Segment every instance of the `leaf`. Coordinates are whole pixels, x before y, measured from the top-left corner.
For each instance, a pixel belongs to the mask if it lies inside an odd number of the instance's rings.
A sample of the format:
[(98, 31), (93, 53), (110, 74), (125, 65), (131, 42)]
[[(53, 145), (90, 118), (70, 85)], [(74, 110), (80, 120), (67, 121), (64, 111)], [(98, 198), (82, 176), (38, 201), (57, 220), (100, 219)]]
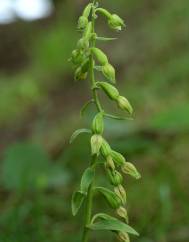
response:
[(90, 104), (94, 103), (94, 100), (92, 99), (88, 101), (83, 105), (83, 106), (80, 111), (80, 116), (83, 116), (85, 111), (88, 107)]
[[(126, 224), (115, 218), (103, 213), (99, 213), (94, 216), (92, 220), (92, 221), (93, 222), (86, 227), (92, 230), (103, 230), (116, 231), (124, 233), (129, 233), (137, 236), (139, 235), (137, 231), (136, 231), (130, 226)], [(101, 219), (97, 222), (95, 222), (96, 219)]]
[(83, 174), (81, 180), (80, 188), (83, 193), (87, 193), (88, 189), (92, 182), (95, 174), (95, 172), (93, 168), (90, 167), (86, 169)]
[(75, 216), (78, 212), (86, 196), (82, 191), (77, 191), (73, 193), (72, 198), (71, 204), (72, 212), (73, 216)]
[(121, 200), (117, 194), (106, 188), (102, 187), (96, 187), (94, 190), (101, 193), (105, 198), (109, 205), (114, 209), (116, 209), (120, 207), (122, 203)]
[(126, 117), (125, 117), (114, 115), (109, 114), (105, 113), (104, 116), (112, 119), (121, 120), (127, 120), (132, 121), (133, 119), (134, 118)]
[(107, 37), (109, 38), (105, 37), (96, 37), (96, 40), (103, 41), (108, 41), (117, 40), (117, 38), (111, 38)]
[(91, 134), (92, 133), (90, 129), (86, 129), (82, 128), (84, 129), (79, 129), (75, 131), (72, 135), (70, 139), (70, 145), (77, 137), (77, 136), (81, 134), (82, 133), (87, 133)]

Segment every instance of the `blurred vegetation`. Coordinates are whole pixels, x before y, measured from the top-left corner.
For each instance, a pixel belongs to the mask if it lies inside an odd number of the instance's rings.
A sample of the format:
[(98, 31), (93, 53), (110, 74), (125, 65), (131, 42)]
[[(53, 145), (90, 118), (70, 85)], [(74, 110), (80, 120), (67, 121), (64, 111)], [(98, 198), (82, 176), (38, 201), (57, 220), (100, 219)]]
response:
[[(55, 1), (55, 13), (47, 19), (35, 22), (18, 22), (10, 25), (0, 26), (0, 86), (1, 90), (0, 101), (1, 162), (0, 197), (0, 241), (7, 242), (41, 242), (80, 241), (81, 216), (73, 220), (70, 210), (70, 200), (72, 192), (78, 185), (81, 174), (89, 160), (88, 137), (82, 137), (69, 147), (68, 140), (73, 130), (87, 125), (92, 112), (88, 110), (83, 120), (79, 118), (79, 110), (83, 102), (88, 99), (88, 86), (86, 82), (74, 83), (71, 65), (67, 61), (77, 39), (76, 20), (85, 1)], [(131, 223), (141, 234), (140, 238), (135, 239), (136, 242), (189, 242), (189, 178), (188, 174), (189, 166), (188, 161), (189, 153), (188, 149), (189, 137), (189, 52), (189, 0), (167, 0), (146, 0), (140, 1), (132, 0), (102, 1), (110, 10), (120, 13), (127, 20), (127, 31), (118, 35), (119, 39), (105, 47), (99, 45), (111, 54), (112, 61), (117, 67), (119, 71), (117, 75), (120, 88), (124, 94), (129, 98), (135, 109), (135, 119), (131, 122), (122, 121), (118, 122), (107, 120), (107, 137), (114, 141), (112, 146), (121, 151), (130, 160), (136, 162), (143, 176), (141, 182), (135, 182), (129, 179), (126, 181), (128, 189), (128, 207), (131, 218)], [(90, 241), (115, 241), (114, 236), (100, 233)], [(101, 19), (99, 31), (111, 36), (112, 32), (106, 29)], [(100, 204), (107, 210), (106, 206), (99, 196)], [(110, 111), (114, 112), (114, 107), (105, 106)], [(100, 209), (96, 203), (95, 210)], [(105, 105), (107, 100), (103, 97)], [(105, 182), (102, 178), (99, 182)]]

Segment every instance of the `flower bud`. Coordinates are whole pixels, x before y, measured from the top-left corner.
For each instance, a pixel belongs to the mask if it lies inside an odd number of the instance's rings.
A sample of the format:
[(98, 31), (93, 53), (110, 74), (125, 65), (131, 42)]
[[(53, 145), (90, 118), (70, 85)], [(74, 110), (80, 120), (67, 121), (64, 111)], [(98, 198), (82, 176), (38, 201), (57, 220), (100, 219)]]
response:
[(111, 156), (108, 156), (106, 159), (106, 168), (108, 168), (114, 170), (115, 170), (115, 165)]
[(72, 51), (71, 60), (74, 65), (78, 65), (81, 64), (84, 58), (84, 56), (82, 52), (78, 50), (74, 50)]
[(110, 197), (109, 201), (108, 201), (110, 205), (113, 209), (118, 209), (120, 207), (121, 203), (121, 201), (119, 197), (115, 194), (113, 195), (115, 196)]
[(102, 68), (102, 71), (104, 75), (107, 79), (113, 83), (115, 83), (115, 70), (113, 66), (110, 64), (109, 63), (105, 64)]
[(120, 183), (118, 186), (114, 188), (115, 193), (119, 196), (121, 200), (123, 205), (125, 205), (127, 200), (127, 197), (126, 192), (124, 188)]
[(77, 45), (78, 49), (85, 49), (89, 48), (89, 42), (86, 38), (82, 38), (78, 41)]
[(104, 52), (98, 48), (92, 48), (91, 50), (92, 52), (95, 56), (101, 65), (105, 65), (108, 64), (108, 59)]
[(102, 145), (103, 139), (101, 135), (95, 134), (91, 137), (91, 151), (92, 155), (96, 155), (94, 154), (98, 155), (101, 147)]
[(122, 176), (118, 171), (114, 170), (107, 169), (107, 173), (109, 178), (112, 185), (116, 186), (120, 185), (123, 181), (123, 177)]
[(78, 29), (85, 29), (88, 23), (88, 18), (84, 16), (80, 16), (78, 22)]
[(129, 112), (129, 114), (132, 114), (133, 113), (133, 109), (131, 105), (128, 100), (124, 97), (123, 96), (119, 96), (117, 100), (118, 107), (123, 110), (125, 110)]
[(111, 152), (111, 148), (107, 141), (104, 139), (103, 138), (102, 147), (101, 145), (101, 150), (100, 150), (102, 155), (106, 160), (109, 155), (110, 157)]
[(119, 31), (122, 30), (122, 27), (125, 27), (124, 21), (116, 14), (112, 14), (108, 21), (108, 23), (111, 28)]
[(99, 82), (98, 85), (99, 86), (102, 88), (109, 98), (113, 100), (117, 100), (117, 99), (119, 96), (119, 91), (112, 85), (106, 82)]
[(96, 191), (100, 192), (105, 198), (108, 203), (113, 209), (117, 209), (120, 208), (121, 204), (121, 199), (120, 201), (119, 195), (118, 197), (115, 193), (108, 189), (103, 187), (96, 187)]
[(81, 67), (78, 67), (75, 72), (74, 77), (75, 80), (77, 81), (81, 80), (85, 80), (87, 77), (87, 72), (83, 73), (85, 72), (83, 72)]
[(93, 120), (92, 125), (92, 129), (93, 133), (98, 134), (102, 134), (104, 129), (104, 124), (103, 115), (100, 111), (95, 117)]
[(81, 69), (82, 73), (87, 73), (89, 69), (89, 60), (90, 59), (86, 58), (81, 65)]
[(128, 233), (118, 232), (117, 235), (118, 240), (121, 242), (130, 242), (130, 239)]
[(140, 173), (138, 171), (135, 166), (131, 163), (130, 162), (126, 162), (122, 165), (122, 169), (123, 173), (128, 174), (132, 176), (137, 179), (140, 179), (141, 177)]
[(89, 17), (91, 10), (93, 4), (91, 3), (89, 3), (85, 8), (83, 12), (83, 16), (87, 18)]
[(128, 219), (129, 221), (128, 216), (127, 210), (123, 207), (119, 207), (116, 211), (118, 215), (119, 216), (124, 219), (125, 219), (125, 220), (128, 224)]
[(84, 38), (89, 39), (91, 37), (92, 29), (92, 22), (88, 22), (88, 23), (85, 30), (84, 34)]
[(112, 158), (114, 161), (118, 166), (122, 166), (125, 162), (125, 159), (123, 155), (115, 151), (111, 151), (111, 154)]

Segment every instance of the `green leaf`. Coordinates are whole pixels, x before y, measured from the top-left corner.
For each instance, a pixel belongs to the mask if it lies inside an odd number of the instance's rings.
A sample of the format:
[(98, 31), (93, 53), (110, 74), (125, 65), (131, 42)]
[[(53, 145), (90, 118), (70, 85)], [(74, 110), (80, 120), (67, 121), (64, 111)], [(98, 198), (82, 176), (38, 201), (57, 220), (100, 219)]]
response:
[(87, 168), (84, 172), (82, 176), (80, 187), (80, 188), (83, 193), (87, 193), (88, 189), (92, 182), (94, 178), (95, 172), (93, 168), (89, 167), (90, 168)]
[(114, 115), (109, 114), (105, 113), (104, 116), (112, 119), (121, 120), (127, 120), (132, 121), (133, 119), (134, 118), (126, 117), (125, 117)]
[(82, 133), (87, 133), (91, 134), (92, 133), (90, 129), (86, 129), (82, 128), (84, 129), (79, 129), (75, 131), (72, 135), (70, 139), (70, 145), (77, 137), (77, 136), (81, 134)]
[(85, 193), (84, 193), (81, 191), (77, 191), (75, 192), (74, 192), (72, 196), (72, 201), (71, 203), (72, 213), (74, 217), (78, 212), (86, 196)]
[(108, 41), (117, 40), (117, 38), (113, 38), (101, 37), (96, 37), (96, 40), (103, 41)]
[(116, 209), (120, 207), (122, 203), (121, 200), (117, 194), (106, 188), (102, 187), (95, 187), (95, 189), (94, 190), (101, 193), (105, 198), (109, 205), (114, 209)]
[[(129, 233), (137, 236), (139, 235), (137, 231), (136, 231), (130, 226), (122, 222), (115, 218), (103, 213), (98, 213), (100, 214), (96, 214), (93, 218), (91, 224), (90, 224), (86, 227), (92, 230), (104, 230), (115, 231), (125, 233)], [(97, 219), (99, 219), (99, 221), (97, 222), (94, 221)]]

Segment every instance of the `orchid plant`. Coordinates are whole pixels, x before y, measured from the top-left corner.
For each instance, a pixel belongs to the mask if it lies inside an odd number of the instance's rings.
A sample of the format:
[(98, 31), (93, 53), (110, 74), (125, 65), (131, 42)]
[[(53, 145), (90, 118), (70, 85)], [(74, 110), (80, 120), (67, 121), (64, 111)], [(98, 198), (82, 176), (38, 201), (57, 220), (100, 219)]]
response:
[[(75, 217), (83, 204), (85, 207), (85, 216), (83, 229), (82, 242), (89, 242), (90, 231), (96, 231), (100, 230), (111, 231), (116, 235), (120, 242), (130, 242), (130, 234), (139, 235), (129, 224), (129, 220), (126, 206), (127, 204), (127, 198), (125, 189), (123, 185), (123, 174), (129, 175), (137, 179), (141, 177), (139, 172), (133, 164), (126, 161), (125, 157), (119, 152), (114, 150), (104, 136), (104, 118), (123, 119), (127, 119), (127, 117), (121, 117), (106, 113), (100, 100), (99, 96), (99, 92), (104, 92), (111, 101), (117, 103), (118, 108), (132, 115), (133, 109), (128, 99), (121, 95), (115, 86), (116, 82), (116, 72), (113, 66), (110, 62), (106, 54), (95, 45), (99, 41), (110, 41), (115, 39), (113, 38), (99, 37), (95, 30), (95, 24), (97, 19), (100, 15), (104, 16), (110, 28), (116, 31), (120, 31), (125, 27), (125, 23), (117, 14), (113, 14), (103, 8), (99, 7), (99, 3), (94, 0), (84, 8), (83, 12), (78, 21), (78, 29), (81, 33), (82, 37), (78, 40), (76, 49), (73, 51), (70, 59), (74, 66), (75, 72), (75, 80), (84, 80), (88, 78), (90, 81), (92, 93), (91, 100), (86, 103), (81, 110), (82, 115), (90, 103), (96, 105), (96, 112), (92, 121), (91, 129), (79, 129), (75, 131), (71, 137), (70, 142), (72, 143), (75, 138), (82, 133), (89, 133), (91, 137), (90, 139), (91, 153), (91, 160), (89, 166), (83, 173), (80, 184), (80, 188), (72, 194), (72, 212)], [(105, 199), (107, 203), (115, 213), (115, 217), (109, 215), (105, 213), (101, 213), (93, 214), (93, 203), (96, 193), (101, 194)], [(99, 159), (103, 159), (103, 166), (112, 190), (103, 186), (95, 186), (96, 167), (100, 165)], [(95, 71), (102, 73), (104, 81), (95, 80)]]

